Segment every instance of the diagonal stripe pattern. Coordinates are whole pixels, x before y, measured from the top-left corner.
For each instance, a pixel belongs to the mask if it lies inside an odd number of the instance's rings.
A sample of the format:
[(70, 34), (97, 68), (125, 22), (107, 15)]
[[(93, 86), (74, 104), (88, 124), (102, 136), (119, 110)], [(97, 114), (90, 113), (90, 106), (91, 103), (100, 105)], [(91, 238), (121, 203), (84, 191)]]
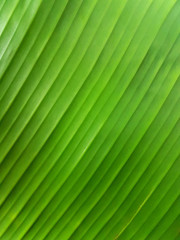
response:
[(176, 0), (63, 0), (0, 0), (0, 240), (105, 240), (176, 240), (180, 238), (180, 90), (180, 1)]

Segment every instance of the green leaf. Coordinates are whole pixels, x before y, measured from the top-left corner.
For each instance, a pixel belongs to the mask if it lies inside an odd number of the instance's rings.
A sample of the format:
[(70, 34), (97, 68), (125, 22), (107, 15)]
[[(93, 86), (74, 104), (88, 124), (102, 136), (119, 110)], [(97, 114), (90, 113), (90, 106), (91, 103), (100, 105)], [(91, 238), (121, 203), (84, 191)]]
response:
[(180, 87), (180, 1), (175, 0), (52, 0), (0, 0), (0, 240), (56, 240), (107, 240), (115, 239), (126, 240), (176, 240), (180, 238)]

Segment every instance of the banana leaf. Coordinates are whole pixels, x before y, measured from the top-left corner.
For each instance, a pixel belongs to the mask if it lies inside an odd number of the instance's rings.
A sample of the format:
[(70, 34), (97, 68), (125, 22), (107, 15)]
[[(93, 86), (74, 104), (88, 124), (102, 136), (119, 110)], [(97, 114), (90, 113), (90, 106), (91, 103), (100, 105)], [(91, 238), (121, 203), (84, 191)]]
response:
[(123, 240), (180, 240), (180, 0), (175, 0), (0, 0), (0, 240)]

